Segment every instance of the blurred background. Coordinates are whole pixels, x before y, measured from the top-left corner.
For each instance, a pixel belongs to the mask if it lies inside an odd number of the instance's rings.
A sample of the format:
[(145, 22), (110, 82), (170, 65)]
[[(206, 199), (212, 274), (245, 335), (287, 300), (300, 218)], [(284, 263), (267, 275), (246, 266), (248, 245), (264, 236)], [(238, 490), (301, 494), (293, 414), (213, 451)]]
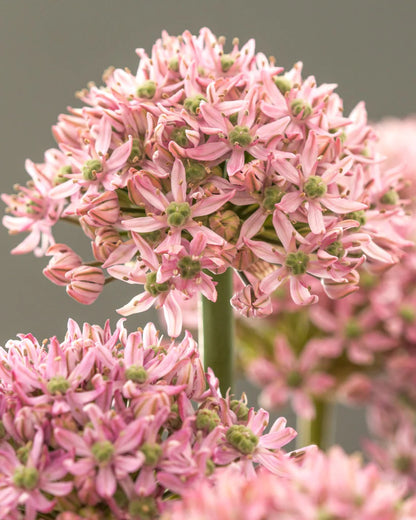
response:
[[(24, 183), (29, 179), (23, 167), (26, 157), (41, 163), (45, 149), (55, 146), (50, 129), (67, 106), (79, 106), (73, 94), (92, 80), (100, 85), (102, 73), (109, 66), (128, 67), (135, 73), (138, 61), (134, 50), (139, 46), (149, 51), (163, 29), (174, 35), (188, 29), (195, 33), (203, 26), (209, 26), (215, 34), (226, 36), (229, 44), (236, 35), (242, 43), (253, 36), (258, 50), (276, 57), (278, 64), (288, 69), (297, 61), (304, 61), (304, 76), (314, 74), (318, 82), (338, 83), (338, 93), (343, 97), (345, 111), (349, 112), (360, 100), (365, 100), (370, 119), (375, 120), (388, 116), (403, 116), (416, 111), (416, 41), (414, 34), (416, 3), (408, 0), (351, 0), (347, 2), (335, 2), (331, 0), (293, 0), (286, 2), (275, 0), (213, 0), (206, 2), (195, 0), (117, 0), (0, 0), (0, 17), (1, 117), (0, 134), (1, 159), (0, 192), (12, 193), (14, 183)], [(102, 325), (107, 317), (114, 325), (119, 316), (114, 311), (138, 292), (135, 287), (114, 283), (108, 285), (96, 303), (91, 306), (82, 306), (68, 297), (63, 288), (53, 285), (41, 273), (48, 259), (28, 256), (10, 256), (10, 250), (22, 240), (23, 235), (9, 237), (6, 228), (0, 227), (0, 272), (1, 282), (0, 345), (20, 332), (31, 332), (40, 339), (54, 335), (63, 338), (67, 317)], [(349, 450), (357, 449), (364, 426), (362, 414), (342, 407), (338, 409), (337, 441)], [(68, 224), (55, 226), (55, 241), (67, 243), (82, 255), (89, 255), (89, 241)], [(154, 314), (130, 316), (127, 323), (131, 329), (155, 319)]]

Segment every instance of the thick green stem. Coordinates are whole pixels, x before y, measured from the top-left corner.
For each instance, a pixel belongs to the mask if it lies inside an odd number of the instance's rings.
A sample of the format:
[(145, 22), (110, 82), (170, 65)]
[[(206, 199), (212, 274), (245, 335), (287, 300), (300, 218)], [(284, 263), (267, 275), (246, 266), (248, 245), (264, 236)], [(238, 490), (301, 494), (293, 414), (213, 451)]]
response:
[(333, 433), (334, 428), (333, 421), (333, 404), (320, 400), (316, 400), (315, 403), (316, 414), (314, 418), (309, 420), (298, 416), (297, 419), (297, 430), (298, 434), (297, 441), (297, 449), (311, 444), (315, 444), (322, 449), (327, 449), (333, 442)]
[(199, 319), (199, 343), (202, 357), (203, 356), (205, 369), (210, 367), (218, 378), (220, 383), (220, 388), (223, 395), (233, 385), (234, 365), (234, 320), (232, 308), (230, 302), (233, 291), (233, 271), (229, 268), (224, 274), (213, 276), (214, 280), (218, 282), (216, 287), (218, 295), (216, 302), (212, 302), (201, 296)]

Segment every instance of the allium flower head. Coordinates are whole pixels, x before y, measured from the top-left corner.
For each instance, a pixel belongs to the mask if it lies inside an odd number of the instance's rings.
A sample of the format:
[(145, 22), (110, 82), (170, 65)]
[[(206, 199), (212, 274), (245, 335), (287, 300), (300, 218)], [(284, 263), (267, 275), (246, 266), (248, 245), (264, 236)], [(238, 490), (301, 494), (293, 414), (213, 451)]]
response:
[[(397, 261), (404, 243), (398, 224), (403, 215), (399, 200), (392, 196), (393, 185), (383, 185), (378, 167), (379, 158), (372, 145), (376, 135), (367, 124), (364, 104), (359, 104), (350, 115), (343, 115), (342, 99), (334, 92), (335, 84), (318, 85), (313, 75), (302, 79), (300, 62), (285, 74), (275, 61), (255, 52), (253, 39), (240, 47), (237, 38), (227, 54), (223, 42), (204, 27), (196, 37), (185, 31), (179, 38), (163, 33), (148, 56), (142, 48), (137, 50), (140, 60), (136, 75), (121, 69), (110, 69), (104, 74), (104, 87), (91, 86), (78, 94), (84, 105), (60, 116), (53, 130), (59, 149), (47, 151), (43, 164), (26, 163), (32, 180), (15, 195), (3, 195), (9, 213), (2, 222), (13, 233), (29, 231), (29, 236), (12, 252), (52, 255), (45, 273), (51, 280), (67, 285), (68, 295), (88, 305), (97, 298), (104, 285), (104, 269), (110, 277), (144, 287), (138, 296), (118, 311), (125, 316), (155, 305), (164, 309), (170, 336), (178, 336), (182, 322), (180, 308), (183, 301), (201, 293), (215, 302), (216, 291), (212, 276), (233, 267), (251, 288), (235, 296), (233, 303), (244, 315), (266, 315), (270, 310), (269, 295), (280, 285), (289, 281), (291, 297), (299, 305), (317, 302), (317, 295), (310, 290), (313, 278), (320, 279), (330, 297), (340, 297), (355, 291), (358, 281), (357, 268), (366, 258), (373, 269), (382, 269)], [(78, 223), (91, 241), (94, 258), (70, 268), (77, 257), (62, 257), (64, 246), (57, 251), (51, 229), (59, 219)], [(56, 276), (57, 264), (68, 270), (65, 275)]]
[(283, 473), (288, 455), (281, 449), (297, 435), (282, 417), (266, 432), (269, 416), (266, 410), (249, 408), (245, 398), (236, 399), (229, 395), (221, 397), (218, 381), (211, 370), (204, 374), (195, 341), (188, 332), (181, 342), (165, 341), (151, 324), (128, 335), (121, 319), (113, 332), (107, 322), (104, 328), (86, 324), (81, 328), (70, 319), (64, 341), (53, 338), (40, 344), (31, 334), (22, 335), (16, 340), (10, 340), (0, 352), (0, 518), (35, 520), (37, 513), (51, 514), (49, 518), (86, 519), (108, 517), (123, 520), (159, 518), (168, 501), (178, 497), (202, 480), (210, 480), (227, 465), (236, 464), (243, 475), (254, 475), (257, 467), (264, 467), (274, 474)]

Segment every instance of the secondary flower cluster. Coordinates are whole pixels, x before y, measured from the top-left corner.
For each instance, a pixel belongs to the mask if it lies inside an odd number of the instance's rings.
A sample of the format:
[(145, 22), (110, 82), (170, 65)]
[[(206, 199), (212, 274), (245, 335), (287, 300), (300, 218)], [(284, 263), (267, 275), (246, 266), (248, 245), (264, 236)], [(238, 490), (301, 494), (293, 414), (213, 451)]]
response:
[(346, 520), (412, 520), (416, 514), (416, 500), (406, 499), (403, 488), (389, 480), (373, 465), (363, 466), (358, 456), (348, 456), (338, 448), (332, 448), (327, 455), (319, 451), (309, 452), (302, 465), (296, 465), (289, 460), (287, 466), (287, 477), (281, 478), (262, 471), (255, 479), (247, 479), (238, 473), (238, 469), (231, 467), (217, 477), (214, 487), (205, 481), (187, 492), (183, 500), (176, 503), (162, 516), (163, 520), (212, 520), (230, 520), (236, 518), (243, 520), (325, 520), (329, 519)]
[(14, 520), (42, 518), (77, 519), (93, 519), (112, 518), (121, 520), (152, 519), (158, 516), (168, 501), (176, 498), (199, 481), (209, 479), (228, 464), (237, 463), (240, 471), (248, 476), (254, 475), (256, 465), (274, 473), (283, 471), (286, 454), (280, 449), (297, 435), (281, 417), (266, 435), (269, 414), (263, 410), (248, 409), (244, 398), (237, 400), (220, 396), (217, 380), (212, 372), (204, 375), (196, 344), (188, 332), (180, 343), (164, 342), (152, 324), (129, 335), (120, 320), (113, 333), (108, 323), (102, 328), (85, 324), (82, 329), (70, 319), (67, 334), (63, 343), (54, 338), (41, 344), (30, 334), (20, 336), (18, 340), (10, 340), (0, 352), (0, 518)]
[[(230, 53), (225, 53), (222, 38), (217, 38), (206, 28), (196, 37), (186, 31), (178, 38), (164, 33), (155, 45), (150, 58), (139, 48), (140, 62), (136, 76), (123, 69), (108, 70), (104, 77), (105, 87), (90, 86), (79, 94), (85, 105), (60, 116), (53, 130), (59, 149), (48, 150), (41, 165), (27, 160), (26, 168), (32, 180), (25, 186), (18, 186), (16, 195), (2, 195), (11, 214), (2, 220), (12, 233), (28, 231), (30, 235), (12, 252), (52, 256), (44, 274), (81, 303), (91, 304), (103, 289), (106, 271), (112, 278), (143, 286), (144, 291), (119, 310), (124, 316), (156, 306), (164, 309), (170, 336), (178, 336), (182, 326), (181, 304), (199, 292), (212, 301), (217, 297), (213, 275), (232, 267), (239, 272), (247, 287), (233, 296), (234, 307), (249, 315), (265, 315), (271, 311), (270, 294), (280, 285), (289, 280), (291, 297), (299, 305), (318, 301), (311, 288), (312, 281), (318, 277), (331, 297), (341, 297), (355, 290), (359, 278), (356, 269), (367, 258), (371, 267), (380, 269), (396, 261), (404, 244), (402, 236), (402, 211), (396, 191), (397, 176), (382, 177), (373, 143), (375, 134), (367, 124), (365, 108), (361, 103), (347, 116), (343, 114), (342, 102), (333, 84), (317, 85), (313, 76), (302, 79), (300, 62), (287, 73), (261, 53), (255, 53), (253, 39), (240, 48), (236, 39)], [(86, 262), (65, 244), (55, 244), (51, 229), (59, 219), (79, 223), (91, 242), (94, 261)]]

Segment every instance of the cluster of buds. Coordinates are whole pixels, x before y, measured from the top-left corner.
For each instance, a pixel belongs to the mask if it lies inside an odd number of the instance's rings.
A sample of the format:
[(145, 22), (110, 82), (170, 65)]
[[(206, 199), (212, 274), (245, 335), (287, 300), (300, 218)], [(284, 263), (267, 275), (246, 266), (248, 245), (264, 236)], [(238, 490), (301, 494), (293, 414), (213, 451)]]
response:
[[(216, 300), (216, 289), (212, 276), (233, 267), (240, 275), (246, 287), (233, 295), (233, 305), (246, 315), (268, 315), (272, 308), (269, 296), (288, 280), (292, 300), (301, 305), (318, 301), (311, 282), (319, 278), (330, 297), (338, 298), (356, 290), (359, 278), (357, 269), (366, 259), (370, 268), (381, 270), (397, 261), (405, 241), (402, 234), (403, 211), (395, 189), (395, 176), (386, 180), (380, 175), (379, 158), (373, 146), (375, 134), (367, 124), (365, 108), (361, 102), (349, 116), (343, 114), (342, 101), (330, 83), (318, 86), (313, 76), (302, 79), (300, 62), (287, 72), (261, 53), (255, 53), (253, 39), (240, 48), (236, 39), (229, 54), (224, 51), (224, 40), (204, 28), (197, 37), (186, 31), (178, 38), (164, 33), (154, 46), (150, 57), (139, 48), (140, 62), (136, 76), (122, 69), (109, 69), (104, 76), (105, 87), (91, 85), (78, 96), (86, 105), (61, 116), (53, 130), (59, 149), (48, 150), (41, 165), (28, 161), (26, 167), (31, 179), (27, 186), (19, 186), (17, 195), (2, 195), (10, 213), (2, 222), (13, 233), (29, 231), (28, 237), (12, 251), (52, 256), (44, 272), (53, 282), (66, 286), (69, 295), (83, 303), (93, 303), (109, 278), (143, 286), (143, 291), (118, 311), (124, 316), (156, 306), (164, 309), (170, 337), (179, 336), (182, 327), (182, 302), (201, 292), (207, 299)], [(59, 219), (78, 223), (92, 243), (93, 260), (86, 262), (64, 244), (55, 244), (51, 229)]]
[(412, 520), (416, 514), (416, 502), (414, 498), (408, 500), (402, 487), (390, 480), (372, 464), (364, 466), (358, 456), (348, 456), (338, 448), (332, 448), (327, 455), (317, 450), (308, 453), (302, 465), (296, 465), (289, 461), (286, 468), (288, 474), (283, 478), (262, 471), (255, 479), (248, 479), (241, 476), (236, 468), (230, 467), (216, 478), (214, 487), (205, 482), (188, 491), (183, 500), (176, 503), (162, 516), (163, 520), (212, 520), (228, 520), (233, 517), (243, 520), (325, 520), (329, 519), (346, 520)]
[(12, 520), (32, 520), (36, 518), (70, 520), (113, 518), (119, 520), (156, 519), (169, 502), (200, 481), (210, 479), (229, 464), (236, 464), (242, 474), (253, 476), (258, 466), (280, 474), (287, 458), (300, 458), (306, 451), (287, 454), (280, 449), (297, 435), (283, 418), (278, 419), (267, 434), (268, 412), (247, 407), (244, 395), (240, 400), (220, 396), (217, 380), (212, 372), (204, 375), (196, 344), (188, 332), (180, 343), (163, 341), (152, 324), (129, 335), (120, 320), (113, 332), (107, 322), (104, 328), (86, 324), (81, 328), (70, 319), (65, 340), (61, 343), (55, 337), (40, 344), (31, 334), (21, 335), (18, 340), (10, 340), (0, 352), (0, 497), (0, 518)]

